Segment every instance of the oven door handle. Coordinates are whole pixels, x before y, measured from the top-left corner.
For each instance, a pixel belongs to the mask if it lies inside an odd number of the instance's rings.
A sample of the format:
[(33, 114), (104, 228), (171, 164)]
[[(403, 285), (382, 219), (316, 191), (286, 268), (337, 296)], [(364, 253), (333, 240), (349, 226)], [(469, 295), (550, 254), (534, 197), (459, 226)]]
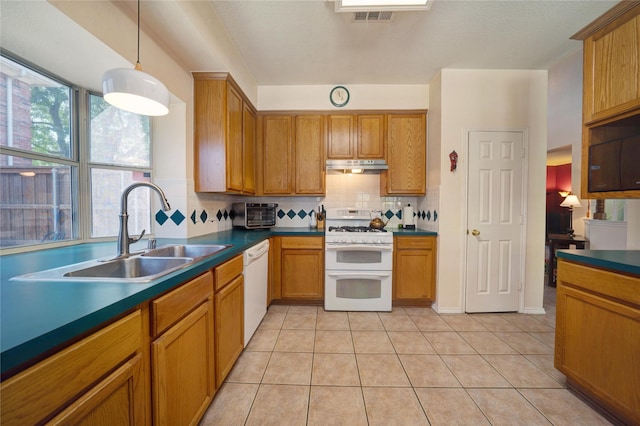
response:
[(388, 252), (393, 251), (393, 247), (389, 245), (363, 244), (350, 244), (346, 245), (342, 244), (338, 245), (333, 245), (330, 243), (326, 243), (326, 251), (369, 251)]
[(359, 272), (355, 271), (353, 272), (327, 272), (327, 276), (336, 279), (349, 279), (353, 278), (370, 279), (384, 278), (391, 277), (393, 273), (384, 271), (378, 272), (373, 271), (367, 272)]

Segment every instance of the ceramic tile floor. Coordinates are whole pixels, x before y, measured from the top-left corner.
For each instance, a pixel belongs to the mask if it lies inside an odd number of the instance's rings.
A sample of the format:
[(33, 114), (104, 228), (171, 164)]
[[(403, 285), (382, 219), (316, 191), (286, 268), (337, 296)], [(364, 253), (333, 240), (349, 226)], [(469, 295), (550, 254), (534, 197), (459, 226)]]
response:
[(201, 425), (451, 425), (601, 425), (610, 423), (566, 388), (564, 376), (553, 368), (553, 349), (555, 318), (555, 289), (545, 287), (545, 315), (501, 314), (459, 314), (439, 315), (428, 308), (394, 308), (392, 313), (327, 312), (321, 307), (297, 306), (272, 306), (203, 418)]

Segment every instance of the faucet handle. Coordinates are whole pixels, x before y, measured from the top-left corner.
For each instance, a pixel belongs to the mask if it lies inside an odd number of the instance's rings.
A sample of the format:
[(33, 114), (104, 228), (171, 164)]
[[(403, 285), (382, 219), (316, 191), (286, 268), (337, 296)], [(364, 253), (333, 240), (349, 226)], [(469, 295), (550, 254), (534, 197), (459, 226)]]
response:
[(143, 229), (143, 230), (139, 237), (135, 238), (129, 238), (129, 243), (132, 244), (137, 242), (141, 240), (145, 234), (146, 230)]

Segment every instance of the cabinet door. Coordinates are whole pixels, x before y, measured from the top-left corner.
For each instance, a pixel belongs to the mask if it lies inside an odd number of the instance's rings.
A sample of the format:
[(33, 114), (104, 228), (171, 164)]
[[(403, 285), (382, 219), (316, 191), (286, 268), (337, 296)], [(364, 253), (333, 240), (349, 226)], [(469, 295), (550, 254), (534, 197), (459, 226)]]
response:
[(143, 416), (137, 413), (146, 405), (141, 393), (135, 389), (142, 388), (142, 356), (138, 354), (116, 370), (103, 380), (88, 391), (81, 397), (49, 422), (46, 424), (53, 425), (136, 425), (143, 424)]
[(585, 40), (584, 45), (585, 66), (584, 71), (584, 121), (587, 123), (613, 116), (640, 107), (640, 7), (635, 7), (615, 22)]
[(227, 85), (227, 130), (226, 151), (227, 155), (226, 162), (226, 168), (227, 190), (241, 192), (243, 188), (243, 103), (241, 95), (230, 85)]
[(152, 380), (154, 405), (154, 424), (163, 425), (187, 425), (197, 423), (208, 407), (215, 393), (214, 364), (213, 301), (208, 299), (151, 344), (153, 365)]
[(327, 159), (351, 159), (355, 157), (354, 141), (355, 137), (355, 115), (330, 115), (327, 117), (328, 123)]
[(384, 127), (384, 115), (357, 115), (357, 158), (362, 159), (380, 159), (385, 158)]
[(605, 283), (593, 280), (589, 275), (574, 275), (566, 282), (561, 268), (557, 290), (557, 318), (555, 352), (555, 366), (576, 384), (587, 390), (588, 394), (594, 395), (609, 408), (629, 424), (640, 424), (640, 394), (637, 389), (640, 378), (640, 311), (624, 304), (571, 287), (573, 277), (580, 277), (579, 285), (585, 284), (596, 288)]
[(245, 103), (243, 105), (243, 150), (244, 160), (243, 169), (244, 173), (243, 186), (243, 192), (249, 194), (255, 194), (255, 180), (256, 130), (256, 116), (252, 109)]
[(243, 277), (241, 274), (215, 295), (215, 349), (216, 371), (216, 383), (218, 387), (221, 385), (233, 366), (243, 349), (244, 343), (244, 292)]
[(396, 253), (396, 264), (394, 268), (394, 280), (396, 285), (394, 287), (394, 299), (421, 299), (433, 301), (433, 296), (432, 285), (434, 272), (432, 267), (433, 261), (433, 252), (430, 250), (401, 250)]
[(325, 179), (324, 170), (325, 162), (324, 158), (325, 140), (324, 117), (319, 115), (306, 115), (304, 116), (296, 116), (295, 121), (295, 190), (296, 194), (310, 194), (321, 195), (325, 193)]
[(220, 80), (194, 79), (194, 153), (195, 161), (194, 168), (195, 192), (224, 191), (226, 187), (226, 173), (225, 134), (226, 116), (224, 108), (224, 100), (226, 96), (226, 83)]
[(315, 249), (283, 249), (281, 258), (282, 264), (282, 298), (305, 299), (322, 299), (324, 292), (324, 264), (323, 251)]
[(395, 253), (394, 257), (393, 292), (394, 301), (420, 302), (431, 302), (435, 300), (436, 254), (437, 244), (436, 237), (396, 237), (394, 241)]
[(286, 195), (293, 194), (294, 190), (293, 185), (293, 133), (292, 116), (264, 116), (262, 119), (262, 132), (263, 138), (262, 142), (263, 164), (263, 192), (265, 195), (270, 194), (282, 194)]
[(382, 192), (388, 194), (424, 195), (426, 187), (426, 114), (388, 115), (387, 122), (387, 160), (389, 169), (381, 174), (381, 180)]

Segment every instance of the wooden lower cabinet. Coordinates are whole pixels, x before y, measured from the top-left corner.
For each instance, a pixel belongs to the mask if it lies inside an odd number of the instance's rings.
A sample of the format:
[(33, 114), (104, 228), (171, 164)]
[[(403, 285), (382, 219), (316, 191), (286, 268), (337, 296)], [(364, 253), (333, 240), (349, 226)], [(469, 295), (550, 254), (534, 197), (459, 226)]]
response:
[(431, 305), (435, 298), (437, 236), (419, 236), (403, 237), (399, 236), (394, 238), (393, 294), (393, 304)]
[(640, 277), (623, 275), (559, 259), (556, 304), (556, 322), (555, 367), (566, 375), (569, 384), (602, 406), (627, 424), (640, 424)]
[(213, 273), (207, 272), (152, 302), (152, 328), (161, 333), (151, 344), (154, 425), (183, 425), (196, 424), (204, 414), (215, 394), (214, 349)]
[(63, 424), (145, 425), (150, 423), (147, 400), (142, 349), (145, 326), (141, 309), (132, 313), (6, 380), (0, 385), (1, 401), (0, 424), (5, 425), (21, 425), (46, 423)]
[(280, 295), (282, 299), (323, 301), (324, 292), (324, 237), (279, 237), (280, 254), (279, 259), (280, 282), (281, 290)]
[(216, 386), (220, 387), (244, 348), (244, 284), (242, 272), (243, 268), (243, 258), (241, 254), (233, 259), (215, 268), (216, 281), (215, 286), (216, 290), (215, 297), (215, 348), (216, 370)]

